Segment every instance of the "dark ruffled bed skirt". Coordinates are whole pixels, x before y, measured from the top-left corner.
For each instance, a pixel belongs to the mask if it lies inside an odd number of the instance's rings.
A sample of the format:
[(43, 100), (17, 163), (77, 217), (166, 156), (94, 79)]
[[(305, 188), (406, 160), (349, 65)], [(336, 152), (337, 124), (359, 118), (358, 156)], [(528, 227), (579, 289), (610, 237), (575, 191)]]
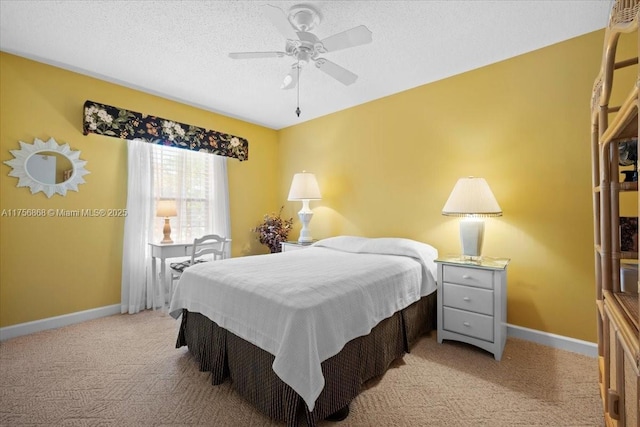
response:
[(412, 346), (419, 337), (435, 328), (436, 294), (434, 293), (380, 322), (368, 335), (351, 340), (338, 354), (322, 362), (321, 366), (325, 381), (325, 386), (317, 400), (313, 411), (309, 412), (302, 398), (272, 371), (273, 355), (220, 327), (202, 314), (183, 310), (181, 327), (176, 345), (177, 348), (187, 345), (190, 352), (198, 362), (201, 371), (211, 371), (213, 385), (221, 384), (229, 377), (234, 389), (261, 412), (273, 419), (286, 422), (288, 426), (297, 426), (304, 419), (308, 426), (315, 426), (317, 422), (345, 407), (359, 394), (362, 384), (372, 378), (382, 375), (394, 360), (403, 356)]

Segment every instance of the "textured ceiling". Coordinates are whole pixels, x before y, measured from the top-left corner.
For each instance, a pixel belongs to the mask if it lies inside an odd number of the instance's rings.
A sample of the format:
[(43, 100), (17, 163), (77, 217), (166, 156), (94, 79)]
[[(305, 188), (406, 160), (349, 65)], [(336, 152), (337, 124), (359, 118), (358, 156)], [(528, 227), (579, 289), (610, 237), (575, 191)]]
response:
[(360, 76), (354, 84), (346, 87), (311, 65), (302, 71), (300, 84), (300, 118), (295, 115), (297, 90), (280, 90), (280, 84), (294, 62), (291, 57), (235, 60), (228, 57), (229, 52), (285, 50), (285, 38), (263, 14), (263, 4), (277, 6), (285, 12), (300, 2), (282, 1), (50, 1), (0, 0), (0, 50), (71, 70), (275, 129), (279, 129), (473, 69), (605, 27), (612, 0), (389, 1), (306, 1), (320, 11), (323, 19), (313, 32), (321, 39), (359, 25), (366, 25), (373, 34), (373, 43), (322, 55)]

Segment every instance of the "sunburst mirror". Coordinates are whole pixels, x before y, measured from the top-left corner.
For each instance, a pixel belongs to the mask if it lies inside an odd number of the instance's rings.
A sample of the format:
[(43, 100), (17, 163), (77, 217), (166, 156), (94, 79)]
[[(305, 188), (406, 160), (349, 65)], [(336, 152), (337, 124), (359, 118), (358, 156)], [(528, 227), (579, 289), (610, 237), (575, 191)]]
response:
[(29, 187), (32, 194), (43, 191), (49, 199), (56, 193), (65, 196), (68, 190), (78, 191), (78, 185), (85, 183), (83, 176), (91, 172), (85, 170), (86, 161), (79, 159), (80, 151), (71, 149), (68, 144), (59, 144), (52, 138), (45, 142), (36, 138), (32, 145), (19, 140), (20, 150), (9, 150), (15, 158), (4, 162), (13, 168), (9, 175), (18, 178), (17, 187)]

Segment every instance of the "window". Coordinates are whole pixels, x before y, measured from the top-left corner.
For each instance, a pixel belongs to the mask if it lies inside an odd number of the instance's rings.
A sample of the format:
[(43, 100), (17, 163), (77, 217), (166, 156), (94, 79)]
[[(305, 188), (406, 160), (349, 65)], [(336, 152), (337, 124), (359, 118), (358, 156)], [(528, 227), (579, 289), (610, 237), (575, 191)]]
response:
[[(154, 207), (157, 200), (176, 200), (177, 216), (170, 218), (172, 240), (176, 242), (187, 242), (208, 233), (216, 232), (215, 228), (214, 177), (214, 164), (212, 155), (183, 149), (154, 145), (152, 151), (152, 168), (154, 195)], [(154, 241), (162, 240), (164, 219), (156, 217), (154, 221)]]

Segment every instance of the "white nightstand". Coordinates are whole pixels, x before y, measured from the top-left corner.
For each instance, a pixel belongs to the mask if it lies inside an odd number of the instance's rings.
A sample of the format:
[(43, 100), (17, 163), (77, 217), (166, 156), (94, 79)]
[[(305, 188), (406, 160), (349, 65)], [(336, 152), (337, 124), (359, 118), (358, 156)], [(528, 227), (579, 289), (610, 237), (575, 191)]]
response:
[(303, 243), (296, 241), (288, 241), (286, 242), (281, 242), (282, 253), (283, 252), (297, 250), (303, 249), (307, 248), (313, 244), (314, 242)]
[(471, 344), (493, 353), (496, 360), (500, 361), (507, 337), (506, 328), (506, 305), (507, 295), (506, 288), (507, 278), (506, 273), (509, 259), (483, 257), (478, 260), (469, 260), (457, 256), (436, 259), (438, 269), (437, 318), (437, 338), (440, 344), (445, 338)]

